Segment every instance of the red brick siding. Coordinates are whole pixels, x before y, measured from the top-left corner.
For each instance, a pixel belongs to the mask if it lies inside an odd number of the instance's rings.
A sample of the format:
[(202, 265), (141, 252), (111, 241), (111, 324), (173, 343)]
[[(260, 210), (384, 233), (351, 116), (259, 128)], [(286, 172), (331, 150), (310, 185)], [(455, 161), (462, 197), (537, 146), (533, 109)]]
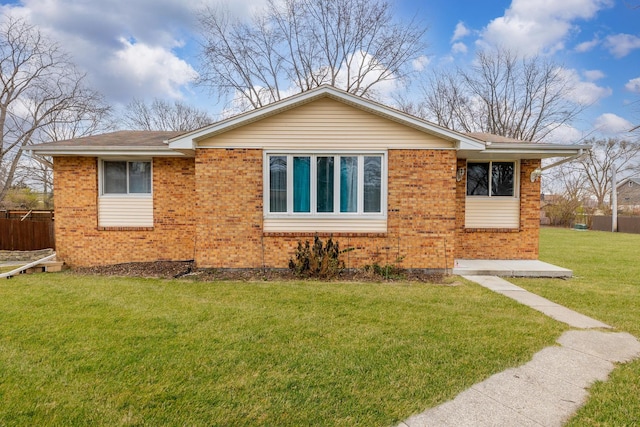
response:
[[(195, 259), (199, 267), (246, 268), (271, 267), (285, 269), (298, 241), (312, 240), (314, 233), (292, 234), (264, 234), (262, 230), (263, 206), (263, 151), (256, 149), (198, 149), (196, 159), (154, 158), (154, 229), (98, 230), (97, 210), (98, 183), (96, 158), (62, 157), (54, 159), (56, 218), (55, 224), (58, 256), (72, 266), (82, 266), (141, 261)], [(454, 150), (388, 150), (388, 233), (335, 235), (342, 248), (356, 248), (343, 256), (349, 268), (376, 262), (380, 264), (394, 263), (400, 257), (402, 268), (452, 268), (454, 258), (536, 259), (538, 255), (539, 209), (539, 182), (530, 183), (529, 173), (541, 164), (539, 160), (522, 160), (520, 177), (521, 213), (520, 230), (464, 230), (465, 181), (455, 182), (456, 159)]]
[[(343, 255), (349, 267), (358, 267), (375, 262), (383, 264), (395, 262), (400, 256), (404, 268), (451, 268), (453, 263), (455, 216), (455, 152), (451, 150), (390, 150), (388, 161), (388, 233), (372, 235), (334, 235), (342, 248), (352, 247), (356, 250)], [(285, 268), (293, 255), (298, 241), (312, 240), (313, 233), (293, 234), (262, 233), (263, 205), (263, 150), (241, 149), (199, 149), (196, 156), (197, 208), (201, 218), (197, 226), (197, 251), (196, 260), (199, 267), (254, 268), (262, 267)]]
[(71, 266), (84, 266), (162, 260), (177, 260), (192, 259), (194, 255), (194, 226), (196, 218), (194, 214), (194, 160), (178, 158), (157, 158), (153, 160), (154, 228), (134, 229), (99, 229), (97, 208), (98, 186), (98, 159), (87, 157), (55, 157), (54, 162), (55, 196), (55, 227), (57, 256)]
[[(531, 172), (542, 164), (539, 160), (522, 160), (520, 166), (520, 227), (516, 230), (494, 230), (490, 229), (478, 230), (471, 230), (465, 229), (465, 211), (466, 183), (465, 179), (457, 183), (456, 197), (457, 203), (456, 240), (455, 257), (462, 259), (538, 259), (540, 196), (540, 180), (532, 183), (530, 179)], [(458, 160), (458, 167), (466, 167), (465, 160)]]

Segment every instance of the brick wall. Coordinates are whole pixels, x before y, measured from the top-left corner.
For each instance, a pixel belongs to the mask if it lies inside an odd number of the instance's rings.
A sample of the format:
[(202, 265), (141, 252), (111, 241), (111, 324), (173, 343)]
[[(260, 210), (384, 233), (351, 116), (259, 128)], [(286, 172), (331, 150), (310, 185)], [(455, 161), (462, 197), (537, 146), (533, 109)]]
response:
[[(379, 234), (338, 234), (333, 236), (343, 248), (355, 248), (343, 256), (348, 267), (358, 267), (375, 262), (382, 264), (393, 263), (400, 257), (402, 267), (442, 269), (453, 267), (455, 219), (455, 152), (451, 150), (390, 150), (388, 161), (388, 232)], [(196, 263), (200, 267), (252, 268), (268, 267), (286, 268), (299, 240), (313, 240), (313, 233), (296, 234), (266, 233), (262, 232), (263, 206), (263, 151), (253, 149), (198, 149), (196, 157), (196, 207), (200, 217), (196, 227), (197, 237)]]
[[(542, 164), (539, 160), (522, 160), (520, 167), (520, 229), (477, 229), (469, 230), (465, 229), (465, 211), (466, 183), (465, 179), (457, 183), (456, 197), (457, 201), (456, 240), (455, 257), (462, 259), (538, 259), (539, 228), (540, 224), (540, 180), (533, 183), (529, 180), (531, 172)], [(458, 167), (466, 167), (465, 160), (458, 160)]]
[[(97, 158), (61, 157), (54, 159), (57, 255), (71, 266), (97, 265), (143, 261), (196, 259), (198, 267), (239, 268), (286, 268), (299, 240), (313, 240), (313, 234), (265, 234), (262, 230), (263, 206), (263, 152), (255, 149), (198, 149), (196, 159), (156, 158), (153, 163), (154, 195), (154, 229), (99, 230), (97, 214)], [(348, 267), (360, 267), (370, 263), (390, 264), (401, 258), (401, 268), (452, 269), (454, 258), (536, 259), (538, 255), (539, 211), (539, 182), (530, 183), (529, 173), (541, 164), (539, 160), (524, 160), (521, 164), (521, 205), (520, 228), (516, 230), (464, 230), (465, 181), (455, 182), (456, 159), (454, 150), (388, 150), (388, 233), (333, 235), (343, 248), (355, 248), (343, 256)]]
[(172, 158), (157, 158), (153, 160), (154, 229), (143, 229), (99, 230), (97, 206), (98, 188), (98, 159), (87, 157), (56, 157), (54, 161), (56, 254), (70, 266), (84, 266), (162, 260), (179, 260), (192, 259), (194, 255), (194, 163), (194, 159)]

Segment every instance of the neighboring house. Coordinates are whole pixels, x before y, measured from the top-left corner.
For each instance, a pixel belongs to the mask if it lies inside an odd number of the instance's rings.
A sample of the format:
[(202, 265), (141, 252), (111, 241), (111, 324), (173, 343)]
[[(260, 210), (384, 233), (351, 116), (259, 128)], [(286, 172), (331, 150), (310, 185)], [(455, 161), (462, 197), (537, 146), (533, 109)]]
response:
[(332, 237), (344, 248), (355, 248), (344, 255), (348, 267), (399, 262), (403, 268), (449, 270), (457, 259), (537, 259), (541, 183), (531, 174), (540, 167), (542, 158), (574, 156), (586, 146), (526, 143), (484, 134), (461, 134), (332, 87), (323, 86), (189, 133), (125, 131), (33, 146), (32, 153), (54, 157), (57, 256), (73, 267), (141, 261), (194, 259), (198, 267), (233, 268), (286, 268), (299, 241), (310, 240), (315, 236)]
[(618, 210), (627, 213), (637, 213), (640, 209), (640, 177), (632, 177), (622, 180), (617, 186), (617, 196)]

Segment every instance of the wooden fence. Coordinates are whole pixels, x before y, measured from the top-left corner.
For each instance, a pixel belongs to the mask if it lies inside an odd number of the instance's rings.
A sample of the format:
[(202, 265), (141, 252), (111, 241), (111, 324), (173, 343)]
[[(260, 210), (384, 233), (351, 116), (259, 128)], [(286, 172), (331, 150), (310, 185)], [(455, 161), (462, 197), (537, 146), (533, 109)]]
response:
[[(618, 232), (640, 234), (640, 217), (622, 216), (618, 216)], [(612, 217), (610, 216), (593, 216), (592, 219), (591, 229), (601, 231), (612, 231)]]
[(51, 248), (55, 248), (55, 243), (52, 211), (0, 211), (0, 250), (23, 251), (28, 251)]

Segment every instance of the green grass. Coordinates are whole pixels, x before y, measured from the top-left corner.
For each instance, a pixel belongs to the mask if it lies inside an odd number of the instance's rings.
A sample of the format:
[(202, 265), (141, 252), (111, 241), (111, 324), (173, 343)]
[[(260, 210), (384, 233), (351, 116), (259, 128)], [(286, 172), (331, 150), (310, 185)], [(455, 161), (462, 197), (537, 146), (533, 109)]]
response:
[(20, 266), (21, 265), (12, 265), (10, 266), (0, 266), (0, 274), (5, 273), (12, 271)]
[(553, 343), (565, 329), (564, 325), (468, 282), (451, 285), (416, 284), (262, 283), (214, 283), (95, 277), (61, 273), (20, 276), (0, 283), (0, 425), (248, 425), (341, 425), (386, 426), (450, 399), (473, 384), (507, 368), (527, 362), (535, 352)]
[[(609, 324), (619, 331), (626, 331), (640, 338), (640, 235), (602, 232), (583, 232), (564, 229), (548, 229), (541, 230), (540, 259), (572, 269), (575, 277), (570, 280), (517, 279), (514, 283), (540, 295)], [(602, 425), (626, 426), (640, 425), (640, 359), (616, 368), (607, 382), (597, 384), (592, 387), (590, 400), (570, 422), (569, 426)]]

